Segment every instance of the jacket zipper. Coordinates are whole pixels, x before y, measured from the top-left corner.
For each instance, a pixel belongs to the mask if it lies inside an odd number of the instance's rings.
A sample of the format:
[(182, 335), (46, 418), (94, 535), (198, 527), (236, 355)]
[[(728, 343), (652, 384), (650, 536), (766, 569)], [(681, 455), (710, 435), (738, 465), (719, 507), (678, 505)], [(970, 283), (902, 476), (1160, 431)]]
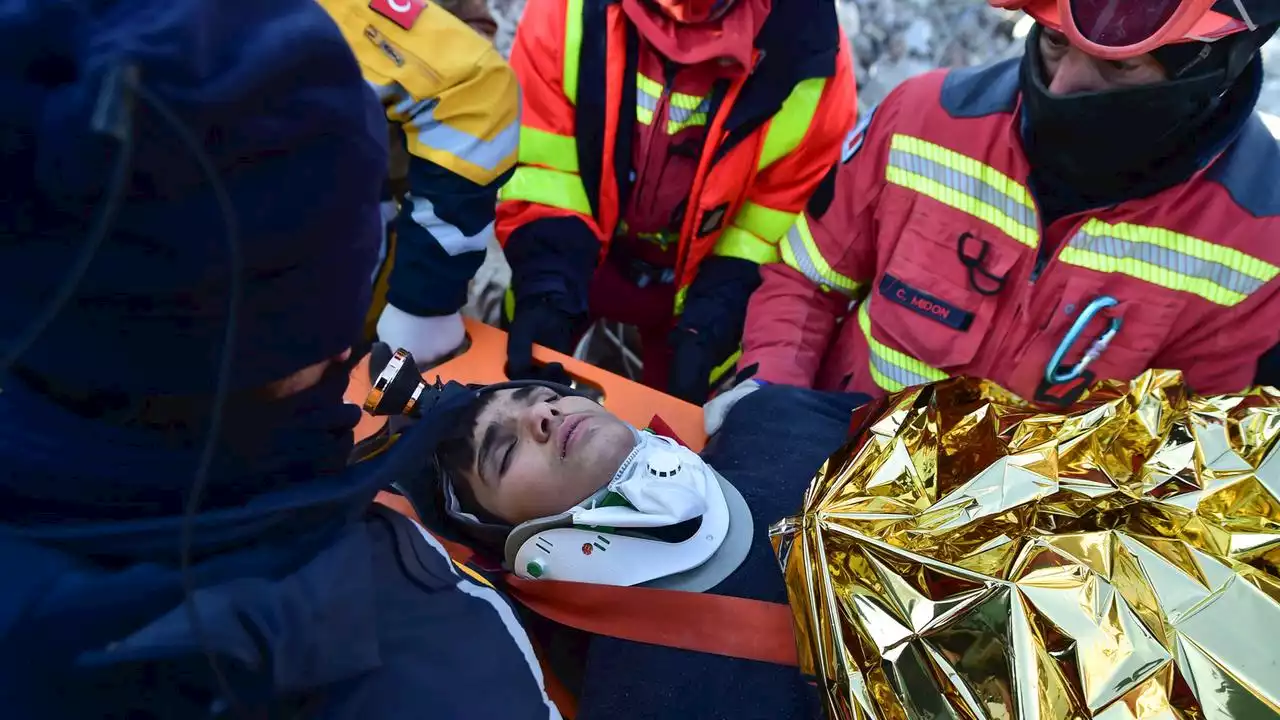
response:
[[(755, 118), (746, 118), (736, 127), (729, 131), (715, 149), (712, 164), (718, 163), (726, 154), (739, 143), (740, 139), (758, 131), (763, 124), (773, 117), (771, 113), (758, 123), (754, 122)], [(766, 53), (762, 50), (756, 49), (753, 53), (751, 66), (744, 75), (742, 80), (744, 84), (756, 71), (765, 58)], [(806, 77), (798, 78), (797, 83), (810, 78)], [(774, 112), (780, 111), (781, 105)]]
[[(1013, 330), (1017, 328), (1025, 312), (1031, 296), (1038, 282), (1054, 264), (1062, 248), (1060, 243), (1053, 252), (1044, 252), (1046, 237), (1045, 229), (1038, 219), (1040, 227), (1040, 245), (1037, 249), (1037, 256), (1036, 261), (1015, 311), (1014, 324), (1008, 329)], [(1021, 342), (1012, 360), (1015, 366), (1020, 365), (1030, 348), (1028, 342)], [(1063, 236), (1063, 241), (1073, 236), (1084, 223), (1077, 219)], [(1041, 328), (1034, 328), (1034, 332), (1039, 332)], [(1048, 322), (1053, 322), (1051, 317)], [(1058, 311), (1055, 306), (1054, 312)]]
[[(633, 183), (639, 182), (641, 178), (647, 178), (647, 173), (652, 162), (653, 152), (653, 146), (658, 133), (665, 133), (671, 89), (679, 68), (668, 61), (664, 61), (664, 73), (662, 91), (653, 113), (646, 135), (639, 174), (633, 179)], [(643, 207), (644, 202), (651, 198), (636, 196), (635, 205)], [(642, 183), (641, 188), (649, 187), (649, 193), (653, 192), (653, 183)], [(626, 213), (624, 207), (621, 212)]]
[[(1043, 261), (1046, 229), (1042, 221), (1038, 204), (1033, 196), (1031, 200), (1036, 212), (1037, 226), (1037, 238), (1036, 259), (1024, 285), (1019, 290), (1012, 318), (1000, 333), (1001, 340), (998, 347), (998, 352), (988, 356), (993, 358), (1010, 357), (1007, 350), (1010, 339), (1020, 324), (1030, 295), (1048, 263)], [(1016, 368), (1026, 351), (1026, 343), (1022, 342), (1013, 349), (1012, 363)], [(984, 375), (990, 375), (992, 368), (989, 362), (984, 369)]]
[[(715, 151), (722, 146), (724, 117), (735, 104), (743, 86), (749, 76), (744, 75), (731, 81), (723, 100), (715, 110), (714, 115), (708, 117), (707, 131), (685, 214), (684, 222), (680, 230), (679, 250), (676, 268), (677, 288), (682, 284), (689, 249), (685, 244), (686, 235), (691, 241), (695, 235), (694, 228), (701, 210), (701, 195), (712, 168), (719, 159)], [(758, 61), (759, 51), (753, 57), (753, 63)]]

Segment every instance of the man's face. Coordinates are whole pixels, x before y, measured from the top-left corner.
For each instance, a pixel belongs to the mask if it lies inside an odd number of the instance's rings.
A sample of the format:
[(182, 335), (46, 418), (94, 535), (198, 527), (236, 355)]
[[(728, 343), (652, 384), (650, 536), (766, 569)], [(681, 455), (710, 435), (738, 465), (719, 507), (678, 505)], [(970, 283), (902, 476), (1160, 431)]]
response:
[(1167, 80), (1167, 74), (1162, 65), (1149, 54), (1126, 60), (1111, 61), (1095, 58), (1072, 46), (1065, 35), (1048, 27), (1042, 27), (1039, 43), (1044, 75), (1044, 82), (1050, 93), (1057, 95), (1102, 91), (1155, 84)]
[(565, 511), (599, 490), (607, 483), (636, 444), (631, 428), (593, 401), (577, 396), (562, 397), (547, 387), (531, 386), (512, 390), (499, 390), (478, 416), (473, 439), (477, 451), (473, 471), (466, 479), (479, 505), (512, 525)]

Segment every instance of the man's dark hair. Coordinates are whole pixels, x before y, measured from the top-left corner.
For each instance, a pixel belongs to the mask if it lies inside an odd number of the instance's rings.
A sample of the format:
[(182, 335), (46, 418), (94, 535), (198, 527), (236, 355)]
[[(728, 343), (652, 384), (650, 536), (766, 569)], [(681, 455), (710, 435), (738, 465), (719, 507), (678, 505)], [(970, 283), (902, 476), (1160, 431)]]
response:
[[(461, 510), (471, 514), (484, 523), (503, 525), (509, 524), (484, 509), (477, 500), (471, 486), (476, 474), (478, 448), (475, 440), (478, 418), (497, 396), (497, 392), (484, 392), (467, 409), (437, 446), (435, 457), (438, 468), (450, 484)], [(532, 384), (514, 390), (512, 398), (517, 401), (523, 401), (543, 386)], [(443, 502), (443, 491), (438, 501)]]
[(475, 473), (478, 448), (475, 439), (475, 431), (479, 417), (498, 395), (494, 392), (482, 393), (459, 417), (456, 423), (437, 446), (435, 458), (442, 475), (452, 484), (453, 491), (463, 510), (487, 521), (487, 514), (479, 505), (471, 488), (470, 481)]

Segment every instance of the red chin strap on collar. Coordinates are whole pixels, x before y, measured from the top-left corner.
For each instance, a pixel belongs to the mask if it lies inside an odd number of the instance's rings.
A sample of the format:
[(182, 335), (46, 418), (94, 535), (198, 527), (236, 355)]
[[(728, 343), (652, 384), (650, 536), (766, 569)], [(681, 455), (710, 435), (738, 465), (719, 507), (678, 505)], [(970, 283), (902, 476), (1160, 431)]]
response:
[(659, 10), (676, 22), (691, 24), (710, 22), (720, 19), (732, 8), (737, 0), (650, 0)]

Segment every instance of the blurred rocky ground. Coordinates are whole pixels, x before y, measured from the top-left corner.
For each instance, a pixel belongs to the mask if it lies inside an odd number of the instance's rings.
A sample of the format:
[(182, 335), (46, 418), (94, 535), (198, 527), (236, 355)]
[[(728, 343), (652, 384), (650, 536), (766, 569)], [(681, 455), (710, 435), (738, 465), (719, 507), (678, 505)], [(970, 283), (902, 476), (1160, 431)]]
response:
[[(912, 76), (936, 68), (979, 64), (1020, 54), (1030, 24), (1022, 13), (996, 10), (980, 0), (837, 0), (842, 25), (852, 41), (856, 57), (861, 103), (864, 107), (875, 104), (899, 83)], [(1261, 103), (1264, 112), (1280, 114), (1280, 41), (1273, 40), (1264, 50), (1264, 62), (1271, 67)]]
[[(937, 67), (974, 65), (1019, 54), (1028, 26), (1021, 13), (994, 10), (981, 0), (837, 0), (841, 24), (853, 42), (856, 58), (860, 105), (865, 109), (880, 101), (897, 84), (910, 77)], [(486, 319), (495, 319), (501, 293), (511, 275), (495, 246), (477, 280), (473, 294), (474, 314)], [(499, 26), (496, 42), (504, 54), (508, 53), (525, 0), (488, 0)], [(1264, 49), (1264, 61), (1270, 67), (1260, 109), (1280, 116), (1280, 40), (1274, 40)]]
[[(992, 9), (983, 0), (836, 0), (842, 26), (853, 42), (856, 57), (860, 95), (864, 107), (876, 103), (904, 79), (934, 68), (978, 64), (1018, 54), (1027, 25), (1018, 26), (1022, 13)], [(525, 0), (488, 0), (499, 26), (496, 42), (504, 53), (508, 52)], [(1264, 53), (1272, 68), (1262, 102), (1264, 111), (1280, 115), (1280, 39), (1269, 44)]]

